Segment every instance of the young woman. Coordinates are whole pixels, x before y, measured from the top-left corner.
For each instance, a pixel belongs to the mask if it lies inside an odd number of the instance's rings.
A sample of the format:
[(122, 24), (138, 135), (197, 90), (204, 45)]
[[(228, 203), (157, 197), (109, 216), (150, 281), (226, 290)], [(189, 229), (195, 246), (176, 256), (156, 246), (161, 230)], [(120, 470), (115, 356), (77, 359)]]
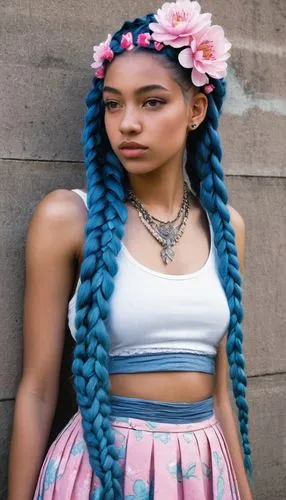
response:
[[(244, 258), (245, 232), (243, 217), (229, 205), (221, 162), (222, 152), (217, 127), (226, 90), (225, 79), (230, 46), (221, 27), (211, 24), (211, 14), (202, 14), (198, 2), (186, 0), (175, 3), (165, 3), (158, 12), (123, 24), (122, 28), (94, 49), (95, 79), (86, 100), (87, 111), (83, 136), (87, 189), (57, 190), (50, 193), (38, 204), (29, 226), (26, 253), (26, 282), (24, 312), (24, 369), (16, 400), (9, 473), (9, 500), (128, 499), (183, 500), (252, 499), (247, 474), (251, 475), (250, 446), (248, 436), (248, 411), (242, 342), (241, 270)], [(50, 447), (43, 462), (43, 456), (57, 400), (66, 313), (75, 343), (72, 371), (78, 410)], [(242, 452), (228, 393), (229, 372), (239, 416)]]

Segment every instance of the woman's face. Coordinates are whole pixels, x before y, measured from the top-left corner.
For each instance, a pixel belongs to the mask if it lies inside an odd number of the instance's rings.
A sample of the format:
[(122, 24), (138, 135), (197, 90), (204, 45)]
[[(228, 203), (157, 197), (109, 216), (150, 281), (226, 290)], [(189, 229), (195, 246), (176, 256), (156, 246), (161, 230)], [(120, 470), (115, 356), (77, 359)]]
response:
[[(104, 82), (103, 97), (105, 105), (105, 126), (112, 148), (129, 174), (144, 174), (169, 165), (175, 167), (181, 165), (191, 114), (190, 106), (186, 103), (181, 88), (171, 76), (171, 72), (167, 69), (154, 57), (150, 54), (144, 53), (130, 53), (126, 52), (114, 58), (106, 73)], [(144, 146), (145, 150), (134, 151), (120, 149), (120, 144), (124, 141), (134, 141)]]

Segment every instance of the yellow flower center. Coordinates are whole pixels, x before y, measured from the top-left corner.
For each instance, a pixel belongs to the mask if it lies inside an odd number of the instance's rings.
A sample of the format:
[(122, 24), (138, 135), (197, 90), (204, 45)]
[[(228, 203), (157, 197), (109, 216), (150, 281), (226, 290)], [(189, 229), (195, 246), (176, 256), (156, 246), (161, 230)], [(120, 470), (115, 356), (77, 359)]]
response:
[(213, 45), (211, 41), (205, 41), (199, 45), (198, 50), (203, 51), (203, 58), (207, 60), (215, 59), (214, 54)]
[(172, 16), (172, 27), (174, 27), (181, 22), (187, 21), (186, 20), (186, 13), (184, 11), (180, 11), (178, 12), (174, 12)]

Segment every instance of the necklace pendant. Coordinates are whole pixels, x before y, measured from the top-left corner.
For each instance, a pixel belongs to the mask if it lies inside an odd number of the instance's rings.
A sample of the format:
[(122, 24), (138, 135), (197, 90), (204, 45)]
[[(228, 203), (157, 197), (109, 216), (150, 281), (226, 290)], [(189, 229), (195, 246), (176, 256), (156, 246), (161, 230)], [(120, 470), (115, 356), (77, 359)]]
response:
[(173, 238), (176, 236), (176, 228), (170, 224), (166, 224), (168, 225), (161, 225), (157, 226), (160, 236), (165, 239), (168, 238), (172, 239)]
[(165, 264), (167, 265), (168, 264), (173, 260), (175, 254), (171, 247), (171, 246), (166, 245), (168, 246), (163, 247), (163, 248), (160, 253), (161, 256), (164, 263)]

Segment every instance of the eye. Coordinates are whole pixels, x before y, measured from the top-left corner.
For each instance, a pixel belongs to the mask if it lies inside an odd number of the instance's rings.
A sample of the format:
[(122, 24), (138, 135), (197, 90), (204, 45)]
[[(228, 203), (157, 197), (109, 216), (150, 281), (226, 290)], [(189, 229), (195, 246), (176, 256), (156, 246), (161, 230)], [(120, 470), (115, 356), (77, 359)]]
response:
[[(104, 106), (107, 110), (111, 110), (116, 109), (116, 106), (118, 103), (115, 101), (111, 101), (112, 100), (108, 101), (104, 101)], [(114, 104), (115, 106), (113, 106)]]
[(147, 100), (145, 104), (147, 103), (151, 103), (150, 107), (153, 108), (159, 108), (161, 104), (162, 105), (166, 103), (165, 102), (161, 100), (152, 98), (152, 99)]

